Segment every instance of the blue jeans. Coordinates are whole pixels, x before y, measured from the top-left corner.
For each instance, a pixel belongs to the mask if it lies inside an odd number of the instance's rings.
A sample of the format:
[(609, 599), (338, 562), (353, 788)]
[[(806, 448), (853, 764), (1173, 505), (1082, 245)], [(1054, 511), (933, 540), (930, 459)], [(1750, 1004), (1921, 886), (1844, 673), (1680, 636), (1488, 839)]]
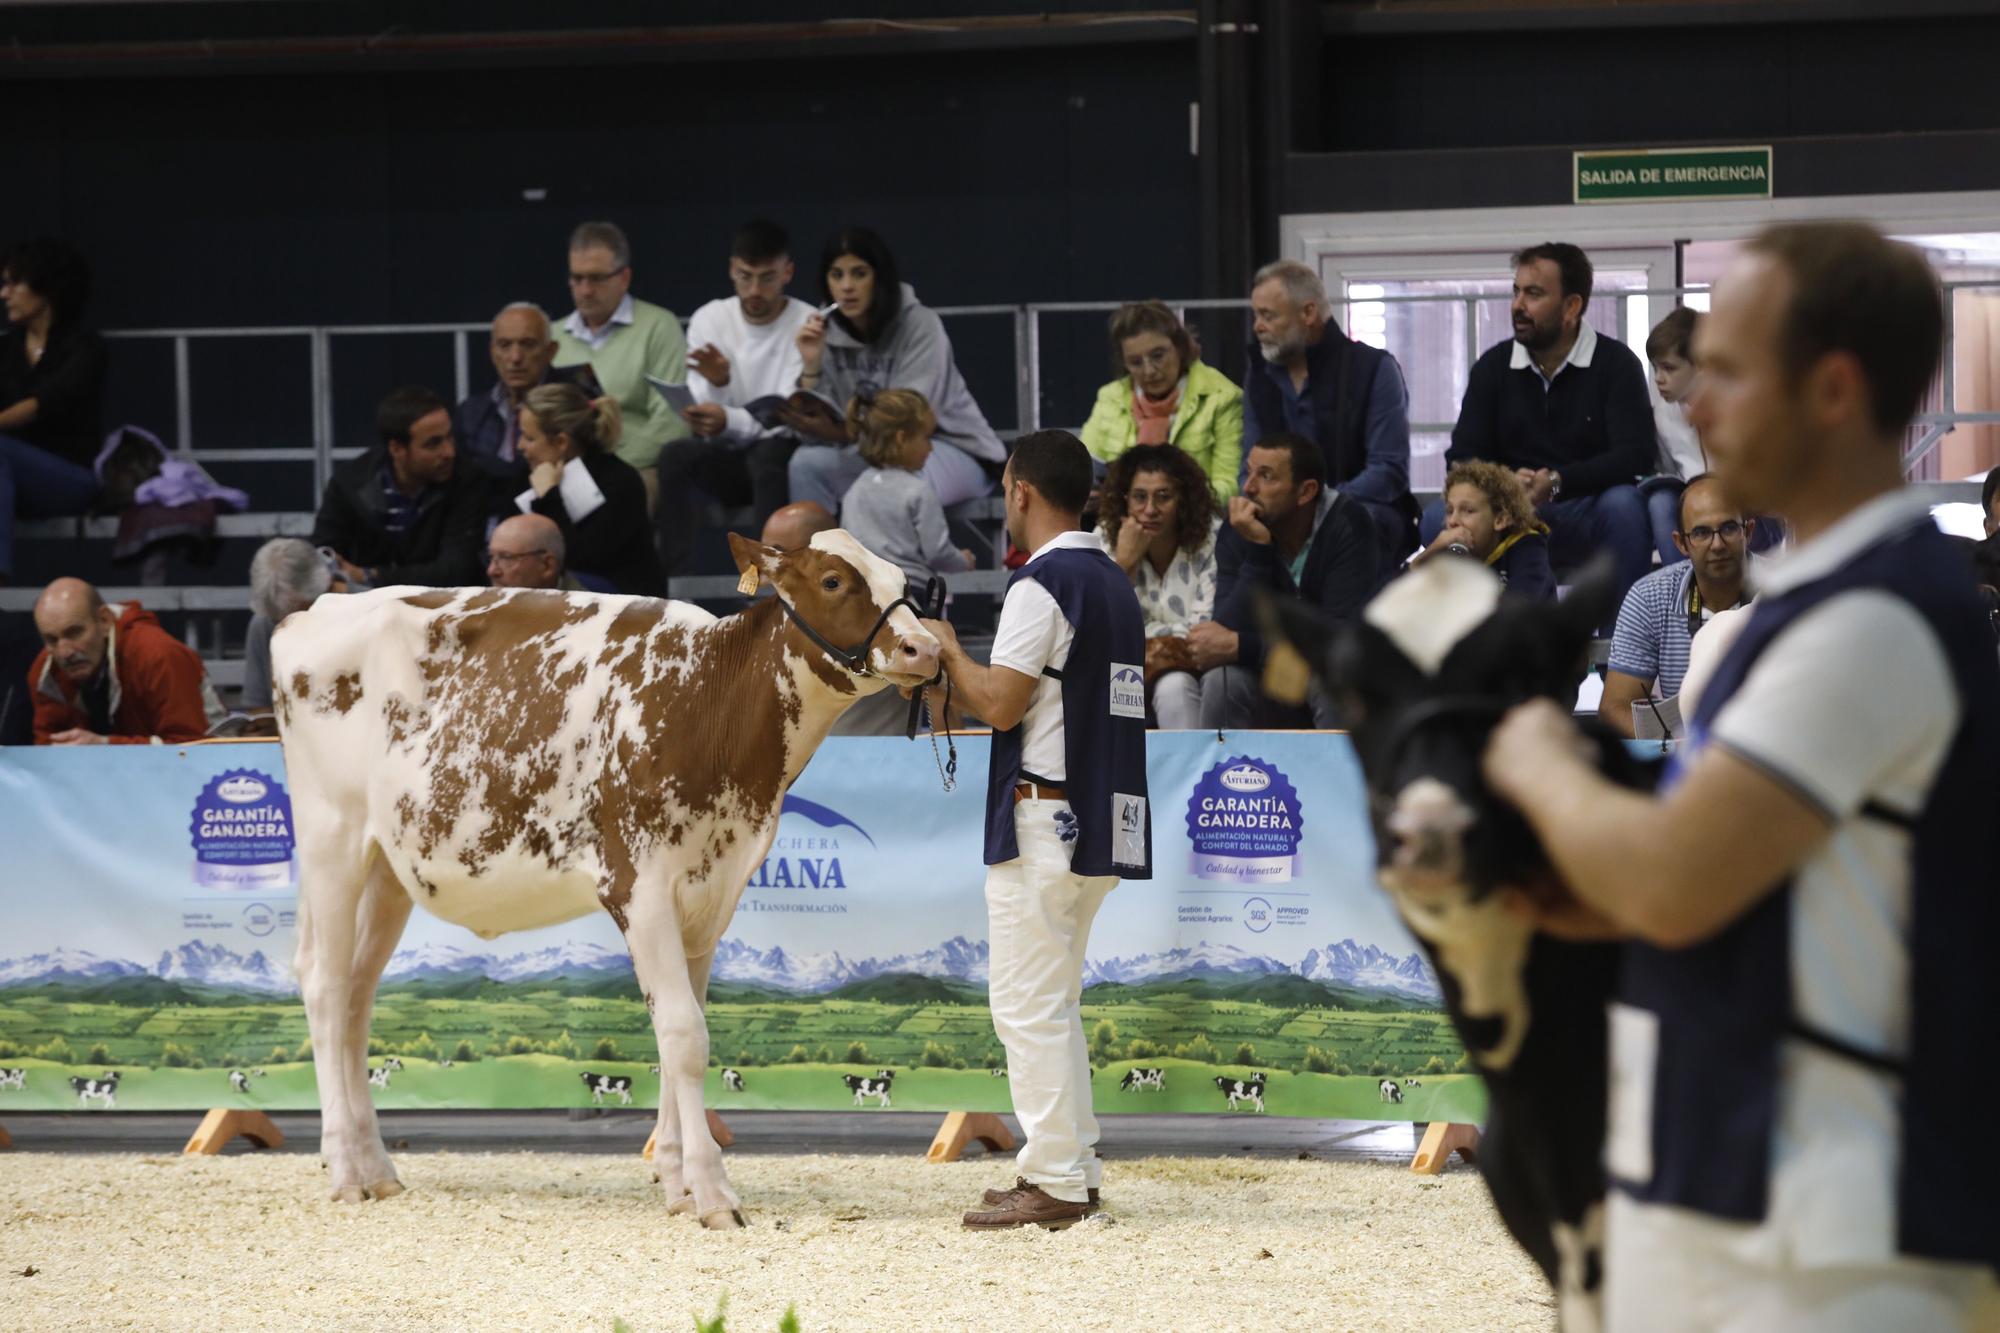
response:
[[(1647, 507), (1634, 485), (1619, 485), (1592, 496), (1562, 499), (1541, 506), (1537, 515), (1551, 529), (1549, 541), (1551, 563), (1560, 577), (1574, 573), (1601, 549), (1613, 556), (1617, 596), (1604, 629), (1609, 632), (1627, 590), (1650, 569), (1653, 552), (1652, 533)], [(1427, 546), (1445, 526), (1443, 502), (1434, 500), (1423, 513), (1419, 539)]]
[(1663, 567), (1677, 563), (1687, 558), (1675, 546), (1672, 535), (1678, 530), (1680, 501), (1686, 485), (1680, 479), (1662, 476), (1647, 479), (1639, 488), (1646, 505), (1652, 539)]
[(94, 472), (35, 445), (7, 435), (0, 435), (0, 578), (13, 573), (13, 525), (16, 517), (53, 517), (85, 514), (101, 490)]
[[(806, 443), (791, 455), (788, 466), (790, 499), (794, 502), (815, 501), (837, 516), (844, 494), (869, 466), (854, 445), (835, 446)], [(939, 440), (921, 472), (937, 492), (942, 505), (946, 507), (993, 492), (995, 484), (975, 457)]]

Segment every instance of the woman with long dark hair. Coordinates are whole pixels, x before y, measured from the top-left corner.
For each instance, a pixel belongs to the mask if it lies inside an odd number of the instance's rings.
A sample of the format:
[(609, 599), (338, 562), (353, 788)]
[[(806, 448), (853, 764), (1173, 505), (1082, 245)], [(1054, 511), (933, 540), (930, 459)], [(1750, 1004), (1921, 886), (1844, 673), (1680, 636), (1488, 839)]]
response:
[(845, 405), (865, 390), (910, 389), (922, 395), (936, 415), (935, 448), (922, 471), (946, 506), (992, 492), (995, 471), (1005, 463), (1005, 450), (963, 382), (940, 317), (919, 302), (913, 289), (901, 280), (896, 260), (884, 241), (869, 229), (849, 226), (826, 243), (820, 269), (822, 300), (836, 307), (828, 317), (811, 316), (796, 336), (803, 366), (798, 387), (830, 405), (824, 419), (794, 412), (787, 419), (807, 441), (792, 457), (788, 470), (792, 501), (813, 501), (836, 513), (842, 496), (868, 466), (852, 443), (844, 419)]
[(89, 270), (81, 255), (62, 241), (46, 237), (16, 246), (0, 269), (0, 298), (5, 304), (9, 328), (0, 345), (0, 584), (12, 573), (12, 530), (15, 517), (84, 514), (96, 499), (100, 488), (91, 464), (101, 442), (100, 406), (106, 370), (102, 339), (82, 326), (82, 311), (89, 292)]

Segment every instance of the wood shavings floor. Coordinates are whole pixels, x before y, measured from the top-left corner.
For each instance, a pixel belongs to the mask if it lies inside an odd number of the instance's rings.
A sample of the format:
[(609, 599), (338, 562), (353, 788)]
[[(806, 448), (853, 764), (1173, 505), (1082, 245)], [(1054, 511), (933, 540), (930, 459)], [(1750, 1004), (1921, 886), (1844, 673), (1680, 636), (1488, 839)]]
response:
[(1065, 1232), (963, 1233), (956, 1223), (985, 1187), (1012, 1183), (1006, 1157), (939, 1166), (885, 1156), (733, 1156), (729, 1168), (753, 1225), (740, 1233), (704, 1233), (690, 1217), (672, 1217), (639, 1159), (562, 1153), (404, 1153), (397, 1160), (408, 1193), (386, 1202), (344, 1207), (324, 1201), (318, 1160), (306, 1154), (183, 1157), (12, 1153), (0, 1157), (0, 1325), (13, 1329), (610, 1330), (619, 1318), (635, 1333), (687, 1329), (727, 1294), (729, 1333), (766, 1333), (795, 1304), (802, 1330), (1209, 1330), (1219, 1326), (1262, 1329), (1543, 1330), (1554, 1328), (1553, 1300), (1537, 1272), (1505, 1235), (1478, 1175), (1462, 1167), (1429, 1179), (1390, 1163), (1169, 1158), (1117, 1159), (1106, 1168), (1107, 1215)]

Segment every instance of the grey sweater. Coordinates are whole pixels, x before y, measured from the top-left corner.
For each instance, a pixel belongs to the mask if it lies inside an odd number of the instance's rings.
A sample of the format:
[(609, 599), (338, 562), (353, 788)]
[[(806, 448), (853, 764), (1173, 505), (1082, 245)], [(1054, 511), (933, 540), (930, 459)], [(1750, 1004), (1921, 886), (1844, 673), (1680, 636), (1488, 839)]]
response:
[(922, 474), (895, 468), (870, 467), (846, 492), (839, 512), (843, 526), (865, 549), (894, 563), (906, 573), (912, 592), (921, 592), (932, 573), (961, 572), (965, 568), (962, 556), (951, 540), (943, 507), (934, 488)]
[(919, 302), (911, 285), (904, 283), (901, 308), (885, 330), (871, 343), (862, 343), (837, 320), (829, 318), (820, 379), (814, 390), (844, 415), (849, 400), (864, 382), (878, 389), (905, 388), (923, 394), (939, 422), (933, 439), (996, 465), (1005, 461), (1005, 447), (987, 422), (955, 365), (951, 344), (939, 316)]

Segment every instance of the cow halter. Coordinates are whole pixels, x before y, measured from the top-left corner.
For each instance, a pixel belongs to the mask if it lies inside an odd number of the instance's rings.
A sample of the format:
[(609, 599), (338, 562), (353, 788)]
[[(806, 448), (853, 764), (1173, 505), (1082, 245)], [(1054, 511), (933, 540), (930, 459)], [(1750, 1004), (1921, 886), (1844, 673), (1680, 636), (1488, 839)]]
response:
[(899, 598), (889, 604), (859, 644), (849, 650), (837, 647), (810, 625), (774, 586), (774, 598), (794, 625), (812, 642), (850, 673), (868, 678), (878, 678), (882, 674), (869, 666), (866, 659), (873, 641), (897, 608), (908, 607), (914, 615), (921, 617), (924, 612), (907, 596)]

